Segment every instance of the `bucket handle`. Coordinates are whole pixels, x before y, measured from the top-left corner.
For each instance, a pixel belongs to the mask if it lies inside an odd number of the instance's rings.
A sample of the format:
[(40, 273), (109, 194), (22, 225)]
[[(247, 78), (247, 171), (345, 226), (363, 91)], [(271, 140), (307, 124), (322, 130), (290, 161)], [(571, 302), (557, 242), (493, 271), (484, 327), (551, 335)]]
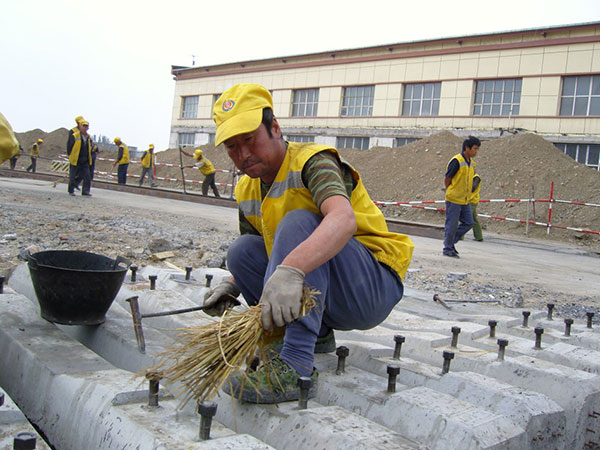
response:
[(26, 254), (29, 264), (35, 269), (39, 268), (38, 267), (38, 262), (36, 258), (29, 252), (27, 252), (27, 256)]
[(116, 270), (119, 264), (121, 263), (125, 264), (128, 269), (130, 265), (131, 267), (132, 262), (129, 260), (121, 256), (117, 256), (114, 263), (113, 270)]

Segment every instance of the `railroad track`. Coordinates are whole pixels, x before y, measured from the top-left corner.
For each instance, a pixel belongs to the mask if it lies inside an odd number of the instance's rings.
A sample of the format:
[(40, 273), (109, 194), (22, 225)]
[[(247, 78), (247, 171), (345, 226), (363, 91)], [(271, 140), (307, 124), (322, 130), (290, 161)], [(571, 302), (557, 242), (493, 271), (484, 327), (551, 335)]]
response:
[[(105, 189), (142, 195), (146, 195), (164, 198), (233, 208), (237, 208), (237, 204), (232, 198), (204, 196), (195, 191), (188, 192), (160, 187), (152, 188), (144, 186), (139, 186), (135, 184), (121, 185), (115, 182), (107, 181), (98, 179), (94, 179), (93, 184), (93, 189)], [(432, 238), (443, 239), (443, 226), (437, 225), (412, 222), (391, 218), (386, 218), (389, 230), (395, 232), (411, 235), (427, 237)], [(58, 183), (68, 183), (68, 176), (43, 172), (32, 173), (21, 170), (11, 170), (6, 168), (0, 167), (0, 177), (34, 179)]]

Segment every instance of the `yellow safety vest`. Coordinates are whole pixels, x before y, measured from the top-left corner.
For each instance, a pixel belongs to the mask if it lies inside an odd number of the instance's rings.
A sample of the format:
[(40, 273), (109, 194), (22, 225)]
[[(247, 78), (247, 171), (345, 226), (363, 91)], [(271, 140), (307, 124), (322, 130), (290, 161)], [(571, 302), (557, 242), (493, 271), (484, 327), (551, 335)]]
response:
[(204, 157), (203, 157), (201, 161), (202, 162), (204, 162), (204, 165), (203, 165), (198, 168), (202, 175), (206, 176), (215, 173), (216, 171), (211, 161)]
[(153, 155), (149, 150), (144, 153), (144, 155), (141, 161), (142, 167), (146, 168), (150, 168), (154, 166), (154, 160)]
[[(322, 215), (313, 201), (310, 191), (302, 183), (302, 169), (311, 156), (326, 150), (340, 157), (336, 149), (321, 145), (290, 142), (282, 165), (264, 200), (261, 199), (261, 183), (259, 178), (241, 177), (235, 189), (235, 196), (241, 210), (246, 218), (263, 237), (268, 255), (272, 252), (274, 234), (279, 223), (288, 212), (298, 209), (303, 209)], [(356, 217), (357, 227), (354, 237), (371, 251), (377, 260), (389, 266), (403, 279), (411, 261), (414, 245), (408, 236), (396, 233), (389, 232), (383, 214), (370, 198), (357, 171), (347, 163), (343, 161), (352, 171), (356, 185), (352, 192), (350, 200)]]
[[(481, 181), (480, 181), (476, 189), (471, 194), (469, 198), (469, 203), (479, 203), (480, 197)], [(479, 175), (474, 175), (473, 182), (475, 178), (479, 178), (480, 179)]]
[(34, 143), (31, 148), (30, 156), (35, 157), (37, 157), (39, 154), (39, 147), (37, 143)]
[(123, 143), (117, 147), (120, 149), (123, 148), (123, 153), (122, 157), (119, 161), (119, 165), (129, 164), (130, 160), (129, 150), (127, 146)]
[(455, 158), (459, 163), (459, 169), (452, 179), (451, 183), (446, 190), (445, 200), (456, 204), (465, 205), (469, 203), (469, 198), (472, 192), (472, 182), (476, 165), (475, 161), (472, 158), (470, 164), (468, 164), (462, 154), (457, 154), (450, 160), (448, 164)]
[[(82, 145), (83, 140), (81, 134), (79, 130), (73, 132), (73, 137), (75, 141), (72, 149), (68, 159), (71, 165), (77, 165), (78, 163), (79, 156)], [(89, 135), (86, 139), (88, 146), (88, 162), (91, 166), (92, 163), (91, 152), (91, 145)]]

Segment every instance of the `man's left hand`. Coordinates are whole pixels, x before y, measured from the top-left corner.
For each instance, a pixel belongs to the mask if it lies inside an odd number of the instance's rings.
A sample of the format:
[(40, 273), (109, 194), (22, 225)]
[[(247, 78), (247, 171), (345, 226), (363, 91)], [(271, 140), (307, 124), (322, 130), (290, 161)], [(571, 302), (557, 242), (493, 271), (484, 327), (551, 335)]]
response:
[(291, 322), (299, 317), (305, 275), (303, 271), (292, 266), (279, 265), (265, 284), (262, 295), (260, 299), (261, 309), (261, 316), (263, 327), (266, 331), (273, 331), (273, 324), (277, 327), (282, 327), (286, 324)]

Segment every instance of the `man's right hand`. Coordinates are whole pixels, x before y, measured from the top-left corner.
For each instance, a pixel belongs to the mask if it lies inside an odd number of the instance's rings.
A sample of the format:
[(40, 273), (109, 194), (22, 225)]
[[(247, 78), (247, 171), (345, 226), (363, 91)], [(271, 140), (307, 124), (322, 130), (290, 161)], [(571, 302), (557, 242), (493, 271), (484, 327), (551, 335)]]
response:
[(209, 289), (205, 294), (204, 299), (204, 307), (203, 311), (207, 314), (213, 316), (221, 316), (225, 311), (227, 309), (231, 308), (240, 304), (237, 298), (240, 294), (240, 292), (236, 285), (231, 281), (227, 280), (223, 280), (214, 288)]

